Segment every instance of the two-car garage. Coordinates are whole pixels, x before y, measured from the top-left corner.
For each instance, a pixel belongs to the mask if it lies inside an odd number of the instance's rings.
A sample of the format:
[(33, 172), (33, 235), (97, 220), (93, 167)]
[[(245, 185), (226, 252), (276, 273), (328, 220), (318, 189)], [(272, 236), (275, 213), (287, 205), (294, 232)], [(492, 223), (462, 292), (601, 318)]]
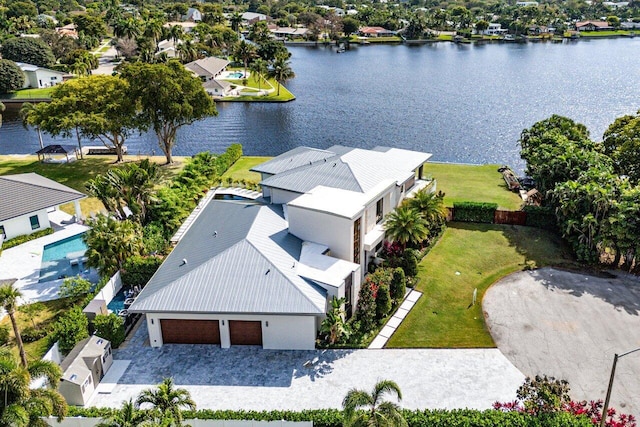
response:
[[(220, 321), (216, 320), (169, 319), (160, 319), (160, 323), (162, 334), (162, 340), (164, 344), (221, 344)], [(228, 327), (229, 340), (231, 345), (253, 345), (262, 346), (263, 342), (262, 335), (262, 321), (228, 320)]]

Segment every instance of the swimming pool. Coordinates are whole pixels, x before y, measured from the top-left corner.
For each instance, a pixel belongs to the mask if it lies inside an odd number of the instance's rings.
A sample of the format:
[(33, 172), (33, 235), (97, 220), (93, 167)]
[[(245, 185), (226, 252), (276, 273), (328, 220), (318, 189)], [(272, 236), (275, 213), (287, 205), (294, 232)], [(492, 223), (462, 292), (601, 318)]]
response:
[[(45, 282), (62, 278), (80, 275), (94, 283), (99, 279), (96, 270), (90, 270), (85, 266), (81, 260), (88, 249), (83, 239), (83, 233), (81, 233), (44, 246), (39, 277), (39, 282)], [(71, 260), (80, 260), (77, 262)]]
[(108, 310), (112, 311), (112, 312), (117, 314), (120, 310), (124, 309), (125, 293), (125, 289), (123, 288), (116, 293), (111, 302), (107, 305)]
[(243, 78), (243, 73), (241, 72), (232, 72), (234, 73), (229, 73), (228, 78), (234, 79), (238, 79)]

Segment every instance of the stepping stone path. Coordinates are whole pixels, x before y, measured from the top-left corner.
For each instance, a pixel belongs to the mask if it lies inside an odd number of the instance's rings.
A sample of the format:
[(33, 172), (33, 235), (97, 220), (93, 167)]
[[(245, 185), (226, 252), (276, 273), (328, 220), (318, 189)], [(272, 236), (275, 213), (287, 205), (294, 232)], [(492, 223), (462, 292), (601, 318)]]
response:
[(379, 333), (378, 335), (372, 342), (368, 348), (371, 349), (383, 349), (389, 339), (401, 323), (420, 297), (422, 293), (412, 289), (407, 295), (405, 299), (396, 312), (388, 321)]

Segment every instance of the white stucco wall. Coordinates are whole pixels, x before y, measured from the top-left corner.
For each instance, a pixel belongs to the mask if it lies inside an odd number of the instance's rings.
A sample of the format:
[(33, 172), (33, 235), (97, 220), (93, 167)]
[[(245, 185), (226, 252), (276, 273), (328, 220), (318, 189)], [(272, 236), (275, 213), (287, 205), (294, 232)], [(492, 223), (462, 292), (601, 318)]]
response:
[(219, 320), (221, 348), (230, 348), (229, 320), (261, 321), (262, 325), (263, 349), (302, 350), (310, 350), (315, 348), (316, 329), (316, 316), (261, 315), (227, 314), (155, 313), (147, 313), (146, 317), (151, 347), (159, 347), (163, 346), (160, 319)]
[[(5, 241), (18, 236), (30, 234), (50, 227), (50, 223), (48, 218), (47, 209), (44, 209), (39, 211), (0, 222), (0, 223), (4, 228), (6, 236)], [(30, 216), (37, 215), (39, 219), (40, 228), (32, 229), (30, 221)]]
[[(25, 83), (23, 87), (40, 88), (44, 88), (54, 86), (63, 82), (63, 74), (55, 71), (43, 69), (39, 69), (36, 71), (32, 71), (24, 72), (25, 76)], [(53, 77), (56, 80), (52, 80)]]
[[(331, 251), (331, 256), (348, 261), (353, 262), (353, 224), (354, 220), (327, 213), (312, 210), (294, 206), (288, 205), (289, 232), (302, 240), (323, 244), (329, 247)], [(362, 228), (364, 232), (364, 218), (361, 229)]]
[[(269, 192), (271, 197), (271, 204), (284, 204), (288, 203), (302, 194), (274, 188), (271, 188)], [(267, 191), (266, 189), (262, 191)]]

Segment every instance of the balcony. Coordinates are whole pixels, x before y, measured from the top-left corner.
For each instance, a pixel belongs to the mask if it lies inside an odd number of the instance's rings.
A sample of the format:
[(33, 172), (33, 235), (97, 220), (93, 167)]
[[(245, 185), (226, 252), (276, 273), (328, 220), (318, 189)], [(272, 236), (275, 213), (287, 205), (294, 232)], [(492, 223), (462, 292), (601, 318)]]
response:
[(405, 198), (411, 198), (419, 191), (426, 188), (430, 192), (436, 192), (436, 179), (429, 180), (425, 180), (421, 179), (420, 180), (416, 180), (414, 184), (410, 189), (406, 190)]
[(383, 239), (385, 234), (384, 226), (384, 222), (380, 222), (373, 227), (370, 231), (365, 234), (363, 241), (364, 246), (364, 250), (369, 251), (373, 250)]

